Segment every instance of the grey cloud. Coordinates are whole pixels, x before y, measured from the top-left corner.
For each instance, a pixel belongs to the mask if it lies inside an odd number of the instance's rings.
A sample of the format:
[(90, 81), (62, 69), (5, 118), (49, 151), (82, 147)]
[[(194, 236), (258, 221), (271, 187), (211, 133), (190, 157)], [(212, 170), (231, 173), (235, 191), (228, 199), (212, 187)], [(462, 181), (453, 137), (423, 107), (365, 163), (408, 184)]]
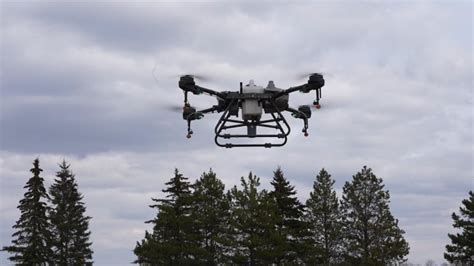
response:
[[(338, 192), (365, 163), (384, 181), (392, 196), (392, 208), (406, 232), (412, 248), (411, 260), (422, 262), (430, 257), (441, 261), (440, 251), (447, 241), (445, 234), (451, 229), (447, 209), (457, 206), (472, 184), (473, 169), (472, 136), (472, 11), (469, 4), (425, 3), (369, 4), (365, 3), (267, 4), (139, 4), (77, 3), (51, 4), (27, 4), (5, 3), (2, 13), (2, 82), (1, 87), (2, 210), (1, 227), (2, 242), (8, 238), (17, 213), (15, 207), (22, 194), (20, 190), (29, 175), (30, 161), (39, 155), (51, 184), (57, 163), (64, 157), (72, 163), (91, 213), (97, 263), (130, 262), (134, 241), (140, 239), (146, 226), (143, 221), (152, 218), (153, 212), (147, 208), (151, 195), (158, 194), (175, 167), (193, 178), (212, 167), (230, 188), (251, 170), (262, 177), (262, 187), (268, 188), (273, 169), (280, 165), (305, 200), (315, 176), (323, 166), (334, 176)], [(217, 114), (195, 123), (193, 140), (184, 139), (186, 126), (179, 113), (166, 112), (166, 106), (182, 103), (182, 93), (177, 87), (177, 74), (195, 72), (211, 75), (214, 79), (201, 85), (219, 89), (236, 90), (239, 82), (252, 78), (261, 84), (272, 78), (283, 88), (302, 82), (295, 79), (297, 72), (323, 71), (326, 75), (326, 86), (323, 90), (323, 109), (313, 113), (310, 123), (310, 138), (301, 137), (301, 121), (290, 121), (293, 132), (287, 145), (279, 149), (221, 149), (214, 146), (212, 133)], [(313, 95), (294, 95), (289, 99), (294, 106), (311, 103)], [(191, 103), (203, 107), (215, 103), (215, 98), (191, 97)], [(108, 195), (114, 203), (110, 204), (102, 200), (101, 193)], [(123, 235), (114, 236), (112, 232), (123, 228)], [(157, 83), (150, 73), (156, 68)], [(428, 235), (436, 228), (438, 236)]]

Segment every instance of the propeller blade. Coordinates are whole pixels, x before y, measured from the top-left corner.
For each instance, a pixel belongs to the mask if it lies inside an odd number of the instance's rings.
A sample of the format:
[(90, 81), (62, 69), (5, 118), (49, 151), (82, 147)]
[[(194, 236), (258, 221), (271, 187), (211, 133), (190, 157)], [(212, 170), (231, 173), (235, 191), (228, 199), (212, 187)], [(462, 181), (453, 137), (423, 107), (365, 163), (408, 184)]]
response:
[(303, 72), (305, 73), (300, 73), (296, 75), (295, 74), (295, 79), (299, 80), (308, 79), (311, 75), (316, 74), (322, 75), (323, 77), (328, 76), (333, 76), (333, 74), (332, 73), (320, 72)]
[(165, 109), (169, 111), (176, 112), (181, 112), (183, 111), (183, 107), (182, 106), (174, 105), (169, 105), (171, 106), (166, 106)]
[(325, 75), (321, 72), (306, 72), (304, 73), (300, 73), (296, 75), (295, 76), (296, 79), (306, 79), (310, 77), (311, 75), (316, 74)]
[(198, 74), (182, 74), (174, 76), (175, 78), (179, 78), (183, 76), (190, 76), (197, 80), (205, 82), (209, 82), (213, 80), (212, 78), (206, 75)]
[(183, 106), (181, 105), (170, 104), (165, 106), (164, 105), (164, 109), (169, 111), (176, 112), (182, 112), (183, 110)]
[[(180, 113), (183, 112), (183, 105), (173, 104), (168, 104), (163, 107), (164, 109), (169, 111), (174, 112)], [(205, 108), (198, 108), (195, 106), (189, 106), (197, 110), (201, 110)]]

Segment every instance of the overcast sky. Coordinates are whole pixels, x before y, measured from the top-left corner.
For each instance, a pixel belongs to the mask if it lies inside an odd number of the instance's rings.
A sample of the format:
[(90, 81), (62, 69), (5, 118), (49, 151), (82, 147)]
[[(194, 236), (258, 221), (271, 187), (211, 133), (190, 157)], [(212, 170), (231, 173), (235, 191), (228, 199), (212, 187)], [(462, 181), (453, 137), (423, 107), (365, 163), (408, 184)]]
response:
[[(376, 175), (382, 178), (391, 195), (391, 208), (410, 245), (409, 262), (423, 263), (430, 258), (442, 264), (444, 247), (449, 241), (447, 233), (452, 231), (450, 215), (473, 188), (473, 4), (469, 1), (429, 2), (425, 1), (387, 2), (383, 4), (356, 1), (279, 3), (145, 3), (95, 3), (91, 1), (64, 3), (13, 2), (3, 1), (1, 5), (1, 71), (0, 246), (10, 244), (13, 225), (20, 215), (17, 206), (24, 193), (23, 186), (31, 175), (32, 160), (39, 157), (47, 187), (52, 183), (59, 162), (66, 158), (75, 174), (90, 216), (94, 255), (97, 265), (125, 265), (134, 260), (132, 249), (150, 225), (143, 223), (156, 215), (148, 206), (152, 197), (158, 197), (176, 167), (193, 181), (212, 167), (229, 189), (251, 170), (262, 178), (262, 188), (269, 188), (269, 182), (276, 167), (280, 165), (303, 201), (308, 197), (315, 175), (323, 166), (331, 173), (340, 197), (343, 184), (365, 165), (371, 167)], [(194, 138), (186, 140), (186, 125), (180, 114), (169, 111), (169, 106), (182, 103), (182, 93), (177, 86), (177, 75), (185, 73), (205, 74), (213, 78), (199, 85), (219, 90), (237, 90), (239, 82), (254, 79), (257, 84), (265, 85), (270, 79), (283, 88), (303, 83), (298, 74), (319, 71), (325, 73), (326, 85), (323, 89), (322, 109), (313, 113), (309, 127), (310, 137), (302, 137), (300, 120), (292, 122), (293, 131), (286, 146), (272, 149), (221, 149), (213, 144), (213, 131), (218, 117), (215, 113), (194, 124)], [(291, 106), (312, 103), (315, 94), (295, 95), (290, 96)], [(198, 107), (205, 107), (215, 102), (211, 97), (195, 96), (189, 100)], [(9, 264), (6, 253), (0, 252), (0, 265)]]

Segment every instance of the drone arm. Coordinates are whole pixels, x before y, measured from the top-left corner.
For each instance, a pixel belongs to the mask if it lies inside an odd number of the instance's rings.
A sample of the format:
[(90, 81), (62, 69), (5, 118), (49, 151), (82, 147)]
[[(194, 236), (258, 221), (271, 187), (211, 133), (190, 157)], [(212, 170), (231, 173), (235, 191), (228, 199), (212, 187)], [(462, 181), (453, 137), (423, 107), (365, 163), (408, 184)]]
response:
[(206, 93), (212, 96), (215, 96), (221, 99), (224, 99), (225, 97), (222, 93), (209, 89), (196, 85), (196, 90), (199, 92), (196, 94), (205, 93)]
[(281, 96), (297, 91), (299, 91), (303, 93), (307, 93), (313, 90), (317, 91), (316, 92), (316, 99), (314, 103), (316, 105), (317, 103), (317, 109), (319, 105), (319, 100), (321, 97), (321, 88), (325, 85), (325, 81), (322, 75), (317, 73), (313, 73), (309, 78), (307, 83), (287, 89), (273, 95), (273, 99), (275, 99)]
[(279, 92), (275, 94), (274, 94), (272, 98), (275, 99), (281, 96), (290, 94), (291, 93), (297, 91), (305, 91), (305, 86), (307, 86), (307, 84), (302, 84), (304, 85), (294, 86), (296, 87), (291, 87), (288, 89)]
[(213, 96), (215, 96), (223, 99), (225, 97), (222, 93), (196, 85), (196, 84), (193, 77), (189, 75), (187, 75), (180, 77), (178, 84), (179, 88), (180, 88), (187, 93), (187, 92), (191, 92), (196, 95), (203, 93), (203, 92)]

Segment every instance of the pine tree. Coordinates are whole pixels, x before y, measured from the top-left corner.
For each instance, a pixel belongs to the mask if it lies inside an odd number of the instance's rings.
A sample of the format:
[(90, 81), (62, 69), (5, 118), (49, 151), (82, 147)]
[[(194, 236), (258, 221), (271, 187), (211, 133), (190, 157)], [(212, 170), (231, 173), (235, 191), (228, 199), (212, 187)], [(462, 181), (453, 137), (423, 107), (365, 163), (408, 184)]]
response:
[(404, 231), (398, 227), (398, 220), (393, 217), (389, 208), (390, 197), (389, 192), (384, 190), (382, 179), (378, 178), (373, 174), (371, 169), (364, 166), (361, 171), (354, 176), (351, 183), (347, 182), (343, 188), (343, 197), (341, 203), (341, 207), (344, 219), (344, 227), (346, 259), (350, 264), (357, 265), (385, 265), (405, 261), (405, 257), (409, 251), (408, 244), (403, 237)]
[(466, 265), (474, 265), (474, 194), (471, 190), (469, 193), (469, 198), (462, 201), (464, 207), (460, 206), (460, 216), (452, 212), (453, 226), (454, 228), (461, 229), (461, 233), (451, 234), (447, 234), (451, 240), (451, 245), (446, 245), (446, 251), (443, 257), (451, 263)]
[(197, 264), (202, 263), (208, 265), (216, 265), (225, 262), (226, 245), (228, 245), (228, 240), (226, 237), (230, 203), (225, 193), (225, 185), (219, 180), (214, 172), (211, 170), (207, 173), (203, 173), (201, 177), (193, 185), (194, 190), (193, 195), (193, 216), (195, 225), (195, 229), (198, 234), (197, 241), (200, 249), (193, 263)]
[(303, 220), (303, 215), (304, 207), (295, 196), (296, 192), (294, 188), (286, 179), (283, 172), (279, 166), (274, 172), (274, 176), (271, 184), (274, 188), (269, 194), (276, 204), (275, 212), (274, 229), (274, 238), (272, 242), (272, 251), (275, 263), (279, 265), (283, 263), (294, 262), (303, 255), (304, 247), (303, 242), (304, 232), (306, 232), (306, 225)]
[(91, 217), (85, 215), (86, 208), (83, 202), (83, 195), (79, 192), (75, 177), (69, 169), (70, 165), (64, 161), (59, 165), (60, 169), (56, 174), (55, 182), (50, 188), (50, 192), (52, 207), (50, 213), (50, 217), (52, 226), (54, 258), (54, 263), (60, 265), (92, 265), (92, 254), (90, 238), (89, 223)]
[(327, 265), (339, 262), (340, 258), (342, 241), (342, 220), (337, 195), (333, 188), (335, 181), (331, 179), (331, 175), (323, 168), (316, 177), (313, 186), (313, 190), (310, 194), (310, 198), (306, 202), (306, 218), (310, 226), (311, 238), (313, 246), (308, 255), (308, 263), (321, 265), (319, 264)]
[(228, 194), (231, 201), (231, 216), (229, 221), (231, 222), (230, 234), (232, 238), (230, 255), (233, 263), (249, 265), (266, 264), (270, 264), (273, 258), (270, 249), (271, 234), (274, 216), (273, 211), (275, 207), (272, 203), (271, 197), (269, 197), (267, 191), (263, 190), (259, 191), (260, 179), (256, 176), (250, 173), (247, 180), (241, 177), (241, 191), (235, 186), (230, 190)]
[(16, 264), (27, 265), (45, 265), (51, 262), (52, 255), (51, 244), (51, 235), (50, 231), (51, 227), (47, 217), (48, 208), (46, 202), (49, 197), (44, 186), (44, 179), (39, 175), (43, 171), (39, 166), (39, 159), (35, 159), (33, 165), (35, 166), (30, 170), (33, 174), (24, 187), (28, 191), (24, 194), (24, 198), (20, 202), (18, 208), (22, 215), (13, 227), (17, 231), (12, 234), (12, 245), (3, 248), (2, 250), (15, 254), (8, 259)]
[(178, 169), (175, 169), (175, 176), (166, 183), (167, 188), (162, 191), (167, 194), (165, 199), (151, 199), (157, 203), (149, 207), (158, 209), (158, 213), (156, 218), (146, 223), (154, 223), (153, 233), (145, 232), (145, 237), (141, 242), (137, 242), (134, 252), (137, 257), (136, 263), (144, 263), (172, 265), (179, 265), (191, 263), (196, 253), (196, 236), (192, 214), (192, 202), (191, 187), (186, 177), (179, 173)]

